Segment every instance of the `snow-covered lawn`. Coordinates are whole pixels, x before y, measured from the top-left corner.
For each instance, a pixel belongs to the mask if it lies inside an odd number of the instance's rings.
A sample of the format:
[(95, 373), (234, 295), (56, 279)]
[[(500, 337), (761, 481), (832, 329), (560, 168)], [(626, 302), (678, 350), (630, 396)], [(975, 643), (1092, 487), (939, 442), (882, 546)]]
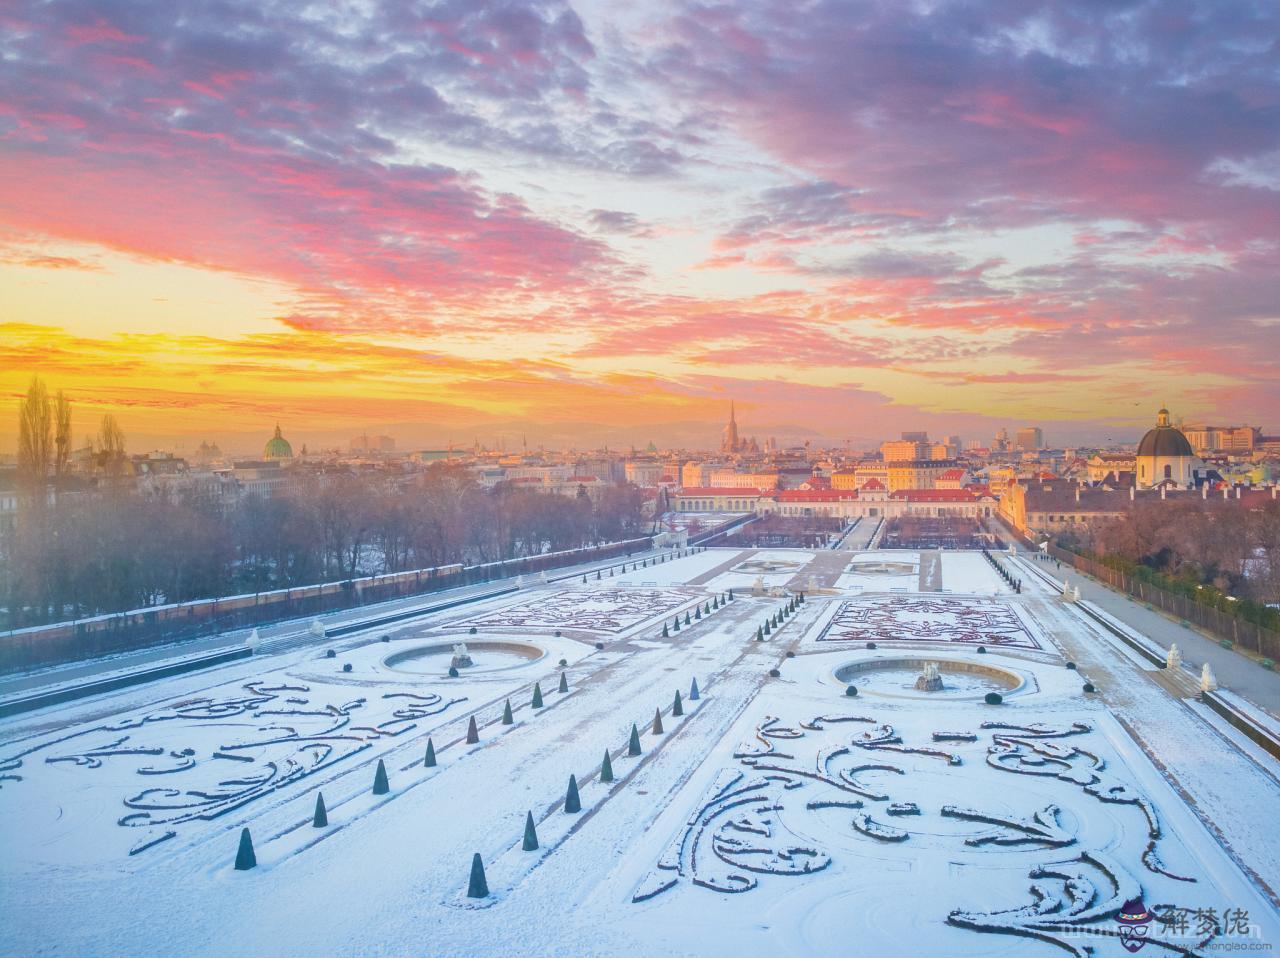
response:
[(721, 590), (732, 588), (736, 590), (750, 590), (759, 579), (767, 587), (786, 585), (812, 561), (815, 555), (814, 551), (784, 549), (780, 550), (761, 550), (743, 553), (743, 559), (708, 583), (711, 587)]
[(836, 588), (843, 591), (856, 594), (864, 592), (918, 592), (919, 552), (903, 550), (860, 552), (852, 558), (844, 574), (837, 579)]
[(1040, 651), (1046, 647), (1030, 630), (1015, 605), (991, 599), (920, 594), (911, 596), (865, 597), (841, 602), (829, 622), (817, 638), (818, 642), (861, 642), (960, 643), (975, 646), (1023, 648)]
[(549, 592), (525, 599), (503, 608), (464, 619), (450, 627), (473, 627), (482, 631), (524, 631), (535, 633), (557, 630), (568, 630), (597, 634), (615, 634), (647, 620), (667, 616), (705, 596), (700, 590), (638, 587), (612, 588), (606, 587), (592, 588), (597, 583), (588, 583), (587, 587), (574, 591), (569, 590)]

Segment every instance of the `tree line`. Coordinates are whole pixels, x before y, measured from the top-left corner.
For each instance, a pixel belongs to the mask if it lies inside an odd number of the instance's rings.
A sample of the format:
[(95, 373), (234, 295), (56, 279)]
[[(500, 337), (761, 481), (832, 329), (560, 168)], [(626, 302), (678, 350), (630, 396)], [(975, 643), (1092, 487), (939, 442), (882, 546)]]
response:
[(360, 472), (339, 464), (297, 464), (288, 469), (289, 481), (272, 495), (215, 496), (201, 483), (137, 484), (124, 475), (124, 437), (113, 420), (99, 431), (91, 480), (70, 483), (63, 448), (70, 449), (69, 411), (64, 396), (50, 397), (37, 382), (21, 404), (18, 483), (21, 505), (0, 546), (0, 587), (3, 591), (5, 629), (173, 602), (269, 590), (454, 563), (474, 564), (524, 557), (643, 535), (649, 529), (642, 515), (643, 493), (631, 484), (610, 485), (594, 503), (583, 490), (573, 497), (548, 494), (506, 483), (485, 490), (468, 468), (454, 463), (436, 463), (413, 474), (395, 466)]
[(1139, 503), (1125, 515), (1093, 523), (1058, 535), (1058, 545), (1088, 555), (1112, 567), (1159, 586), (1273, 627), (1280, 627), (1280, 613), (1266, 606), (1280, 602), (1280, 501), (1270, 499), (1259, 505), (1234, 501), (1212, 502), (1196, 500), (1177, 502), (1164, 501)]

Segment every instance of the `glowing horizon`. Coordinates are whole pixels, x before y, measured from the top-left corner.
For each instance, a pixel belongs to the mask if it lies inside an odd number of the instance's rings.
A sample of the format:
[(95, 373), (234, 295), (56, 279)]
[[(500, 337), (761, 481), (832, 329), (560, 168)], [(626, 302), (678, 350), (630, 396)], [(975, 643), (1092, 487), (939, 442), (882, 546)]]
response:
[(1275, 8), (1232, 0), (1171, 11), (1155, 2), (1102, 10), (819, 2), (786, 19), (756, 1), (716, 8), (685, 0), (631, 6), (559, 2), (361, 6), (308, 13), (282, 3), (181, 10), (143, 4), (85, 5), (67, 1), (0, 12), (0, 452), (15, 447), (16, 401), (34, 372), (76, 403), (78, 438), (106, 411), (144, 441), (220, 434), (339, 433), (414, 422), (432, 436), (589, 423), (665, 443), (706, 422), (709, 445), (732, 397), (749, 432), (868, 437), (916, 427), (983, 438), (999, 425), (1041, 424), (1051, 440), (1133, 440), (1163, 402), (1187, 419), (1277, 427), (1280, 397), (1280, 84), (1270, 43), (1280, 24)]

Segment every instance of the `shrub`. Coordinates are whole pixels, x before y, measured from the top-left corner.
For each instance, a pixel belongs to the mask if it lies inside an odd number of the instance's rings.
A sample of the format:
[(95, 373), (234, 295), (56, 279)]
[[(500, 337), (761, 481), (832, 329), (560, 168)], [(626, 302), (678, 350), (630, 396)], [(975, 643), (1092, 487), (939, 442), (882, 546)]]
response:
[(1085, 693), (1092, 693), (1096, 692), (1096, 687), (1090, 682), (1085, 682), (1082, 688)]
[(1003, 699), (1001, 694), (997, 692), (988, 692), (984, 697), (985, 703), (989, 705), (997, 705), (1002, 704)]
[(471, 635), (477, 634), (477, 628), (473, 626), (469, 628), (469, 634), (473, 634)]
[(780, 670), (776, 668), (770, 670), (769, 675), (774, 678), (780, 677)]
[(986, 654), (987, 650), (985, 646), (979, 645), (976, 650), (978, 654)]
[(874, 650), (878, 647), (875, 642), (866, 642), (866, 648)]
[(851, 684), (846, 687), (845, 691), (845, 695), (849, 697), (856, 697), (858, 694), (858, 689), (853, 685)]
[(351, 663), (344, 663), (342, 670), (345, 674), (351, 672), (353, 667)]
[(1068, 670), (1076, 670), (1077, 666), (1073, 661), (1068, 661), (1065, 666)]

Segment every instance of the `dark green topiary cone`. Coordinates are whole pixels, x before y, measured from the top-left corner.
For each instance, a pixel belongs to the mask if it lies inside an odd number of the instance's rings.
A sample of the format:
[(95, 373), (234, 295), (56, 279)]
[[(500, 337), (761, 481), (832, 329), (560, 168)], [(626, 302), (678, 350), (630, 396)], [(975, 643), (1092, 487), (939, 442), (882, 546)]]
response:
[(535, 682), (535, 684), (532, 699), (532, 707), (536, 709), (542, 708), (544, 706), (542, 693), (540, 687), (540, 683)]
[(477, 724), (474, 715), (470, 717), (466, 739), (466, 744), (477, 744), (479, 741), (479, 734)]
[(677, 690), (675, 694), (672, 714), (675, 718), (683, 715), (683, 706), (680, 692)]
[(249, 828), (245, 827), (242, 830), (234, 866), (235, 870), (248, 870), (256, 867), (257, 863)]
[(489, 896), (489, 891), (481, 857), (479, 853), (475, 853), (473, 857), (467, 894), (468, 898), (485, 898)]
[(317, 793), (317, 797), (313, 819), (313, 827), (322, 828), (328, 826), (327, 810), (323, 798), (322, 793)]
[(389, 783), (384, 761), (380, 759), (377, 766), (373, 788), (373, 794), (377, 795), (381, 795), (389, 793)]
[(522, 848), (526, 851), (538, 850), (539, 846), (535, 825), (531, 812), (527, 812)]
[(662, 637), (665, 638), (669, 637), (669, 630), (668, 626), (664, 622), (662, 633)]
[(437, 766), (437, 761), (433, 741), (429, 738), (426, 749), (424, 767), (431, 768)]
[(684, 623), (687, 626), (691, 625), (692, 621), (688, 612), (686, 612)]
[(653, 734), (663, 734), (664, 731), (662, 722), (660, 709), (655, 709), (655, 715), (652, 727)]
[(508, 698), (505, 702), (502, 718), (502, 724), (507, 725), (513, 724), (514, 720), (509, 699)]
[(603, 783), (610, 783), (614, 781), (614, 775), (612, 767), (611, 760), (608, 750), (606, 749), (602, 763), (599, 780)]
[(633, 724), (629, 741), (628, 752), (628, 756), (639, 756), (641, 753), (641, 749), (638, 730), (635, 724)]
[(558, 688), (558, 693), (568, 693), (567, 673), (562, 671)]
[(699, 687), (695, 677), (692, 681), (689, 697), (690, 701), (697, 701), (700, 697)]
[(581, 811), (581, 804), (576, 780), (576, 776), (571, 774), (565, 800), (564, 807), (565, 813), (577, 813)]

